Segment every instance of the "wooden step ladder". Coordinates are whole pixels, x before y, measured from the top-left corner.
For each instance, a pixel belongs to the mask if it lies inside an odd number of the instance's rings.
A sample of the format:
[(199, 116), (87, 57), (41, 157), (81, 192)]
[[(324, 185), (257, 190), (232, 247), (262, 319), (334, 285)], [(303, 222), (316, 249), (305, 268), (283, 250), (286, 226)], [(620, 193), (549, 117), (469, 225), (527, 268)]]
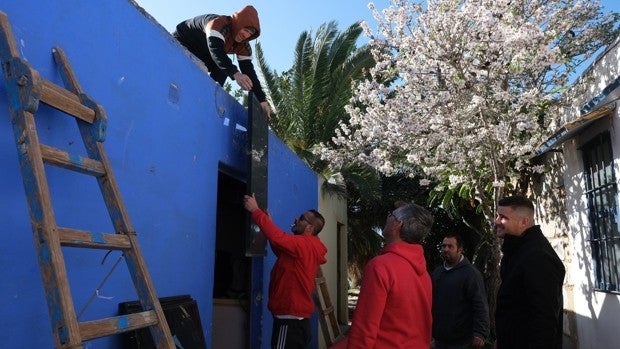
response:
[(344, 337), (337, 319), (334, 306), (333, 306), (330, 298), (325, 276), (323, 275), (322, 268), (318, 268), (316, 280), (315, 300), (318, 310), (319, 320), (326, 345), (328, 348), (335, 343)]
[[(175, 349), (175, 345), (146, 266), (102, 143), (105, 137), (106, 117), (101, 106), (84, 94), (61, 48), (53, 48), (54, 59), (59, 66), (66, 89), (42, 78), (20, 55), (6, 14), (0, 11), (0, 58), (4, 74), (10, 112), (34, 237), (56, 348), (83, 348), (83, 342), (132, 330), (149, 327), (157, 348)], [(61, 246), (122, 251), (143, 309), (138, 313), (78, 323), (71, 294)], [(44, 164), (51, 165), (93, 176), (97, 179), (101, 191), (116, 233), (102, 234), (57, 226), (51, 200)], [(41, 102), (76, 118), (88, 157), (76, 156), (39, 142), (34, 115)]]

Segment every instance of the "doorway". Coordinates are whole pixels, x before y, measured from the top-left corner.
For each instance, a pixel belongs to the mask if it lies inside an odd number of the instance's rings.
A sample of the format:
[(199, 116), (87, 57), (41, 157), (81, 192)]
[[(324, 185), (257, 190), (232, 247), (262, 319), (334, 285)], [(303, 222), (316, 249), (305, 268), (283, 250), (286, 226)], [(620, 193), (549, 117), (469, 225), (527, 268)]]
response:
[(249, 303), (251, 267), (251, 258), (245, 256), (246, 243), (245, 239), (248, 228), (247, 221), (247, 214), (243, 206), (243, 196), (246, 192), (247, 185), (240, 174), (225, 165), (220, 164), (218, 173), (216, 231), (213, 295), (213, 323), (212, 348), (247, 348), (249, 335)]

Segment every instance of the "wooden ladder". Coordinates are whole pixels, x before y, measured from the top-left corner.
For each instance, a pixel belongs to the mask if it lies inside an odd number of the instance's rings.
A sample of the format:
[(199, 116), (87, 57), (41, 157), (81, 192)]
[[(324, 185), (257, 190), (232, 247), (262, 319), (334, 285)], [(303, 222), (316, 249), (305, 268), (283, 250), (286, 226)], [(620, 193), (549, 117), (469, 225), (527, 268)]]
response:
[[(4, 73), (10, 113), (29, 210), (39, 264), (47, 301), (56, 348), (83, 348), (83, 342), (132, 330), (149, 327), (157, 348), (175, 349), (175, 345), (146, 266), (114, 176), (102, 143), (105, 137), (106, 117), (101, 106), (84, 94), (61, 48), (53, 48), (53, 56), (60, 69), (66, 89), (42, 78), (20, 55), (6, 14), (0, 11), (0, 57)], [(143, 312), (78, 323), (73, 302), (61, 246), (122, 251), (143, 309)], [(51, 200), (44, 164), (55, 166), (96, 177), (116, 233), (103, 234), (57, 226)], [(39, 142), (34, 115), (41, 102), (76, 118), (88, 157), (77, 156)]]
[(316, 283), (315, 302), (318, 308), (319, 320), (324, 337), (325, 343), (328, 348), (343, 337), (336, 315), (334, 307), (331, 302), (325, 276), (323, 274), (322, 269), (320, 266), (317, 272)]

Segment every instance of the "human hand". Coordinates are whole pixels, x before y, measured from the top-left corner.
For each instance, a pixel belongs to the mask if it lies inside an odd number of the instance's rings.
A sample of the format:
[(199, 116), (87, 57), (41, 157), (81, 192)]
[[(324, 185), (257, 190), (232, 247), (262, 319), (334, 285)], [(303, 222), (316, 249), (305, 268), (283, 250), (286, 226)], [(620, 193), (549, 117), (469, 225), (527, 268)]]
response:
[(477, 348), (481, 348), (485, 345), (485, 341), (484, 339), (477, 336), (474, 336), (471, 343), (472, 347)]
[(249, 76), (240, 72), (236, 72), (233, 76), (234, 79), (241, 88), (248, 91), (252, 89), (253, 85), (253, 84)]
[(244, 195), (244, 206), (246, 210), (252, 213), (253, 212), (259, 208), (257, 202), (255, 198), (255, 194), (254, 193), (250, 196), (248, 195)]
[(267, 120), (271, 120), (270, 119), (271, 110), (268, 102), (266, 101), (262, 102), (260, 102), (260, 104)]

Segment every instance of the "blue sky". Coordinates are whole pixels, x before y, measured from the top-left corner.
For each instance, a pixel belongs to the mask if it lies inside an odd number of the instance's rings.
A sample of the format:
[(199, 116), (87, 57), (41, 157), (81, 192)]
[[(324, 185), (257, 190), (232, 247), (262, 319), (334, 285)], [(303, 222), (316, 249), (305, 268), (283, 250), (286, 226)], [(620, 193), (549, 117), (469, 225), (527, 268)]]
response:
[[(296, 42), (303, 31), (315, 31), (321, 24), (334, 20), (342, 31), (357, 20), (366, 20), (372, 29), (376, 28), (376, 23), (368, 7), (369, 0), (315, 0), (307, 1), (285, 0), (259, 0), (252, 2), (245, 0), (212, 1), (196, 0), (134, 0), (142, 7), (164, 27), (171, 33), (179, 22), (197, 15), (209, 13), (225, 14), (229, 15), (247, 5), (251, 4), (257, 9), (261, 23), (261, 36), (257, 39), (263, 48), (268, 65), (279, 72), (290, 68), (294, 58), (293, 54)], [(600, 0), (606, 10), (620, 12), (620, 0)], [(389, 6), (390, 0), (374, 0), (374, 5), (380, 10)]]

